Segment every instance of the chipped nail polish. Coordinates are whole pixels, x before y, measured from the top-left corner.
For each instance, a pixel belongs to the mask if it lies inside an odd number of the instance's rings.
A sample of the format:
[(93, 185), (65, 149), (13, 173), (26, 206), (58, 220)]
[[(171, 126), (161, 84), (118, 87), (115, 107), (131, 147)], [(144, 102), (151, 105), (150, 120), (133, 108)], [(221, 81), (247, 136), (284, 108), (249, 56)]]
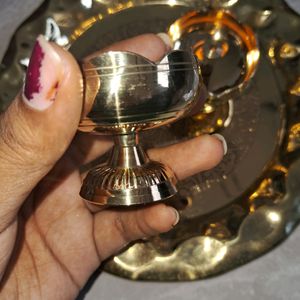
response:
[(23, 100), (28, 106), (41, 111), (50, 107), (54, 102), (62, 77), (62, 66), (60, 57), (52, 46), (41, 36), (37, 40), (34, 47), (26, 75), (23, 94)]

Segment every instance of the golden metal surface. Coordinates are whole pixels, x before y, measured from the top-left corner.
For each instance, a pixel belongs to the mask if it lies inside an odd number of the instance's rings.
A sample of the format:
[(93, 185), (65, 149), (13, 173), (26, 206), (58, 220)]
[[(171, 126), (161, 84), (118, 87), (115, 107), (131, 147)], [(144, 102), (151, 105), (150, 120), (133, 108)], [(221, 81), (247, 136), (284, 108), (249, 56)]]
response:
[[(280, 0), (270, 2), (266, 0), (222, 1), (207, 1), (119, 1), (93, 0), (91, 7), (85, 7), (82, 1), (66, 0), (53, 0), (47, 2), (31, 20), (23, 24), (17, 31), (9, 52), (4, 59), (0, 73), (0, 100), (3, 110), (20, 86), (30, 51), (37, 34), (46, 32), (50, 39), (71, 49), (79, 58), (111, 43), (144, 32), (163, 32), (177, 19), (190, 10), (199, 9), (208, 11), (210, 7), (218, 8), (227, 6), (240, 22), (248, 22), (255, 30), (261, 49), (260, 63), (250, 85), (234, 100), (234, 108), (220, 106), (221, 110), (213, 116), (215, 122), (219, 125), (218, 130), (226, 137), (229, 147), (228, 154), (216, 169), (196, 175), (182, 182), (179, 187), (180, 195), (171, 202), (181, 210), (181, 223), (170, 232), (130, 246), (126, 251), (107, 262), (105, 269), (112, 273), (132, 279), (169, 281), (192, 280), (206, 277), (228, 271), (261, 255), (272, 248), (290, 234), (300, 218), (299, 187), (300, 114), (297, 94), (289, 92), (299, 76), (299, 65), (298, 56), (288, 59), (280, 56), (280, 50), (285, 43), (296, 45), (299, 38), (300, 17), (285, 9)], [(185, 139), (195, 119), (187, 118), (174, 125), (145, 134), (144, 143), (150, 147), (152, 140), (165, 144)], [(228, 114), (229, 109), (233, 115), (226, 127), (223, 116), (218, 123), (219, 116)], [(84, 32), (87, 38), (80, 48)], [(268, 7), (268, 13), (264, 13), (263, 7)]]
[(292, 59), (297, 58), (300, 54), (300, 46), (299, 46), (295, 44), (287, 43), (285, 43), (281, 46), (280, 51), (280, 57), (284, 59)]
[(197, 59), (191, 51), (175, 50), (170, 52), (157, 63), (152, 62), (142, 56), (130, 52), (114, 51), (93, 55), (83, 62), (82, 67), (85, 86), (85, 101), (90, 108), (79, 124), (79, 130), (84, 127), (84, 132), (95, 134), (109, 134), (114, 136), (114, 146), (109, 159), (105, 164), (98, 165), (90, 170), (83, 183), (80, 193), (81, 197), (93, 204), (101, 205), (120, 206), (140, 205), (168, 199), (177, 193), (176, 184), (177, 180), (171, 168), (155, 161), (151, 161), (139, 143), (138, 135), (140, 131), (153, 128), (172, 123), (186, 114), (203, 97), (205, 88), (203, 84), (199, 65)]
[[(203, 67), (205, 80), (209, 96), (204, 105), (203, 113), (192, 118), (197, 122), (191, 122), (189, 133), (196, 136), (205, 133), (212, 133), (229, 124), (234, 104), (231, 99), (238, 99), (239, 94), (245, 89), (254, 75), (258, 65), (260, 53), (257, 40), (253, 31), (249, 26), (239, 23), (230, 12), (223, 10), (213, 10), (208, 12), (200, 12), (192, 11), (185, 14), (174, 22), (169, 28), (168, 32), (174, 44), (176, 49), (192, 49)], [(220, 72), (224, 72), (224, 78), (217, 77)], [(233, 56), (238, 56), (240, 59), (234, 61)], [(208, 76), (205, 76), (205, 70), (208, 70)], [(233, 78), (235, 74), (239, 75)]]
[(291, 94), (299, 97), (300, 95), (300, 77), (298, 78), (297, 78), (296, 82), (292, 87), (290, 90), (290, 92)]

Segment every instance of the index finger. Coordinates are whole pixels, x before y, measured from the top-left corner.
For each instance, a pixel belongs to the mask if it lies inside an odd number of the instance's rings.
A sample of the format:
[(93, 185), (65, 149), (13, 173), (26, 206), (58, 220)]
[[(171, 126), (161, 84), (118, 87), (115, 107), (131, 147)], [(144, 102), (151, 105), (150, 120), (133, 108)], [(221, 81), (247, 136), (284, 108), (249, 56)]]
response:
[(87, 60), (91, 56), (95, 56), (95, 55), (110, 51), (127, 51), (135, 53), (145, 57), (150, 60), (156, 62), (160, 60), (167, 52), (171, 50), (172, 46), (172, 42), (166, 33), (152, 34), (145, 34), (141, 35), (128, 39), (115, 43), (86, 57)]

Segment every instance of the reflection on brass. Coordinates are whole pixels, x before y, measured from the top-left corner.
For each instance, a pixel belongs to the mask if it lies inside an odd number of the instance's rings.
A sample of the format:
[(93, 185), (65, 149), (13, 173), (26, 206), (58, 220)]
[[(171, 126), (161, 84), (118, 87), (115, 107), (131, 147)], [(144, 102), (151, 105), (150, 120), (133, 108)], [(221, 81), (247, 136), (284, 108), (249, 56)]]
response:
[[(169, 27), (169, 34), (173, 41), (176, 49), (192, 48), (200, 62), (206, 68), (207, 74), (207, 83), (210, 100), (214, 105), (220, 99), (228, 99), (237, 95), (236, 91), (242, 91), (243, 89), (253, 76), (257, 67), (260, 54), (257, 41), (254, 33), (250, 27), (241, 24), (229, 13), (221, 10), (204, 13), (190, 12), (177, 20)], [(217, 81), (213, 81), (216, 73), (222, 71), (224, 72), (223, 76)], [(233, 66), (226, 74), (227, 66)], [(227, 76), (233, 76), (235, 73), (235, 77), (227, 80)]]
[(224, 8), (229, 8), (235, 5), (239, 0), (206, 0), (206, 4), (210, 7), (215, 9)]
[(264, 9), (262, 10), (258, 10), (253, 17), (252, 22), (254, 27), (257, 28), (263, 28), (269, 26), (274, 21), (275, 17), (275, 15), (273, 11), (268, 9)]
[(250, 7), (243, 12), (242, 13), (242, 18), (238, 18), (241, 19), (254, 29), (265, 29), (273, 24), (277, 17), (277, 14), (273, 11), (275, 10), (267, 8), (263, 9), (258, 9), (254, 7)]
[(287, 147), (287, 151), (289, 152), (293, 152), (298, 149), (299, 149), (300, 145), (300, 123), (296, 123), (290, 128), (289, 133), (289, 138)]
[(101, 54), (93, 55), (83, 62), (82, 66), (86, 91), (85, 98), (86, 103), (92, 103), (88, 115), (84, 116), (78, 127), (85, 132), (114, 135), (115, 144), (108, 162), (92, 169), (85, 178), (80, 194), (84, 199), (91, 203), (101, 205), (126, 206), (150, 203), (163, 200), (169, 198), (177, 193), (176, 178), (170, 168), (159, 162), (151, 161), (138, 142), (138, 133), (142, 130), (150, 129), (171, 123), (186, 114), (197, 101), (204, 88), (201, 79), (200, 68), (194, 55), (190, 52), (177, 50), (171, 52), (156, 64), (141, 56), (130, 52), (112, 51)]
[[(222, 129), (229, 126), (233, 116), (234, 112), (234, 100), (229, 100), (221, 105), (214, 106), (210, 104), (206, 104), (203, 108), (203, 112), (192, 116), (189, 119), (185, 120), (186, 124), (186, 134), (190, 137), (200, 136), (205, 133), (213, 133)], [(181, 126), (181, 123), (173, 125), (176, 126)]]
[[(249, 11), (259, 12), (262, 7), (273, 12), (276, 17), (269, 25), (258, 28), (255, 34), (260, 42), (260, 60), (250, 85), (232, 99), (234, 106), (220, 106), (211, 117), (221, 127), (216, 127), (226, 138), (229, 148), (228, 152), (221, 164), (213, 170), (197, 174), (178, 184), (179, 194), (169, 201), (181, 211), (181, 222), (170, 232), (134, 244), (106, 264), (105, 270), (118, 275), (133, 279), (169, 281), (191, 280), (203, 278), (225, 272), (260, 256), (271, 249), (290, 234), (300, 219), (299, 187), (300, 111), (297, 96), (290, 94), (290, 89), (299, 77), (299, 56), (289, 59), (281, 59), (279, 50), (284, 43), (296, 44), (299, 37), (300, 17), (285, 10), (280, 0), (242, 0), (229, 8), (238, 20), (244, 20)], [(52, 0), (46, 3), (33, 18), (18, 29), (10, 49), (2, 63), (0, 71), (0, 101), (2, 109), (8, 104), (21, 85), (28, 58), (36, 36), (41, 33), (47, 33), (48, 38), (66, 46), (80, 59), (91, 53), (116, 41), (142, 33), (167, 31), (170, 25), (188, 12), (197, 9), (207, 9), (207, 1), (165, 0), (152, 2), (144, 0), (122, 1), (94, 0), (89, 7), (84, 6), (82, 1), (68, 1)], [(141, 140), (146, 147), (164, 145), (186, 139), (190, 133), (191, 123), (198, 121), (192, 118), (185, 118), (176, 123), (142, 133)], [(220, 61), (228, 55), (227, 45), (221, 42)], [(216, 74), (225, 79), (229, 71), (227, 64), (222, 71)], [(212, 113), (212, 107), (207, 107), (206, 114)], [(203, 78), (207, 74), (203, 71)], [(240, 77), (240, 70), (236, 75)], [(48, 30), (43, 31), (48, 25)]]
[(281, 46), (280, 51), (280, 57), (284, 59), (293, 59), (297, 58), (300, 54), (300, 46), (299, 46), (295, 44), (289, 43), (285, 43)]
[(275, 39), (274, 39), (270, 41), (268, 49), (268, 55), (271, 61), (271, 63), (275, 66), (276, 66), (277, 60), (276, 53), (276, 49), (278, 45), (278, 41)]
[(294, 85), (291, 87), (290, 92), (291, 94), (296, 96), (300, 96), (300, 77), (299, 77)]
[(195, 117), (194, 120), (199, 120), (190, 129), (196, 136), (199, 132), (206, 133), (211, 133), (223, 127), (223, 124), (228, 117), (222, 113), (228, 108), (228, 100), (235, 98), (240, 94), (249, 83), (254, 74), (258, 64), (260, 54), (257, 41), (254, 33), (251, 28), (238, 22), (231, 13), (221, 10), (216, 10), (208, 13), (190, 12), (184, 15), (173, 23), (170, 27), (168, 32), (174, 43), (175, 49), (187, 49), (192, 48), (202, 67), (203, 73), (204, 81), (208, 89), (209, 99), (205, 104), (203, 114)]

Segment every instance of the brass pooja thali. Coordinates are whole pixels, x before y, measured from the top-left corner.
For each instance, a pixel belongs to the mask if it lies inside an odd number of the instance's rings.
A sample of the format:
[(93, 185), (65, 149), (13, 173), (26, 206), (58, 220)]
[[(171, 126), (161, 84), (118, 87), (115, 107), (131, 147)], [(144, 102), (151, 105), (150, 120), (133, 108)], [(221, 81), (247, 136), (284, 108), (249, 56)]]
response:
[(228, 152), (219, 166), (212, 170), (201, 173), (180, 182), (178, 195), (169, 201), (181, 211), (181, 221), (172, 231), (145, 241), (139, 241), (131, 245), (123, 252), (106, 262), (105, 270), (117, 275), (138, 280), (180, 281), (200, 279), (228, 271), (257, 257), (271, 249), (290, 234), (300, 218), (300, 108), (300, 33), (300, 16), (281, 0), (217, 0), (179, 1), (175, 0), (149, 1), (144, 0), (122, 1), (96, 0), (51, 0), (44, 3), (15, 33), (0, 69), (0, 107), (3, 111), (21, 86), (31, 50), (38, 34), (43, 34), (49, 39), (69, 49), (78, 60), (95, 51), (115, 42), (143, 33), (168, 32), (174, 42), (174, 49), (193, 49), (201, 64), (204, 81), (208, 89), (209, 98), (201, 113), (181, 120), (174, 124), (142, 133), (142, 140), (146, 147), (166, 145), (205, 133), (220, 132), (228, 141)]

